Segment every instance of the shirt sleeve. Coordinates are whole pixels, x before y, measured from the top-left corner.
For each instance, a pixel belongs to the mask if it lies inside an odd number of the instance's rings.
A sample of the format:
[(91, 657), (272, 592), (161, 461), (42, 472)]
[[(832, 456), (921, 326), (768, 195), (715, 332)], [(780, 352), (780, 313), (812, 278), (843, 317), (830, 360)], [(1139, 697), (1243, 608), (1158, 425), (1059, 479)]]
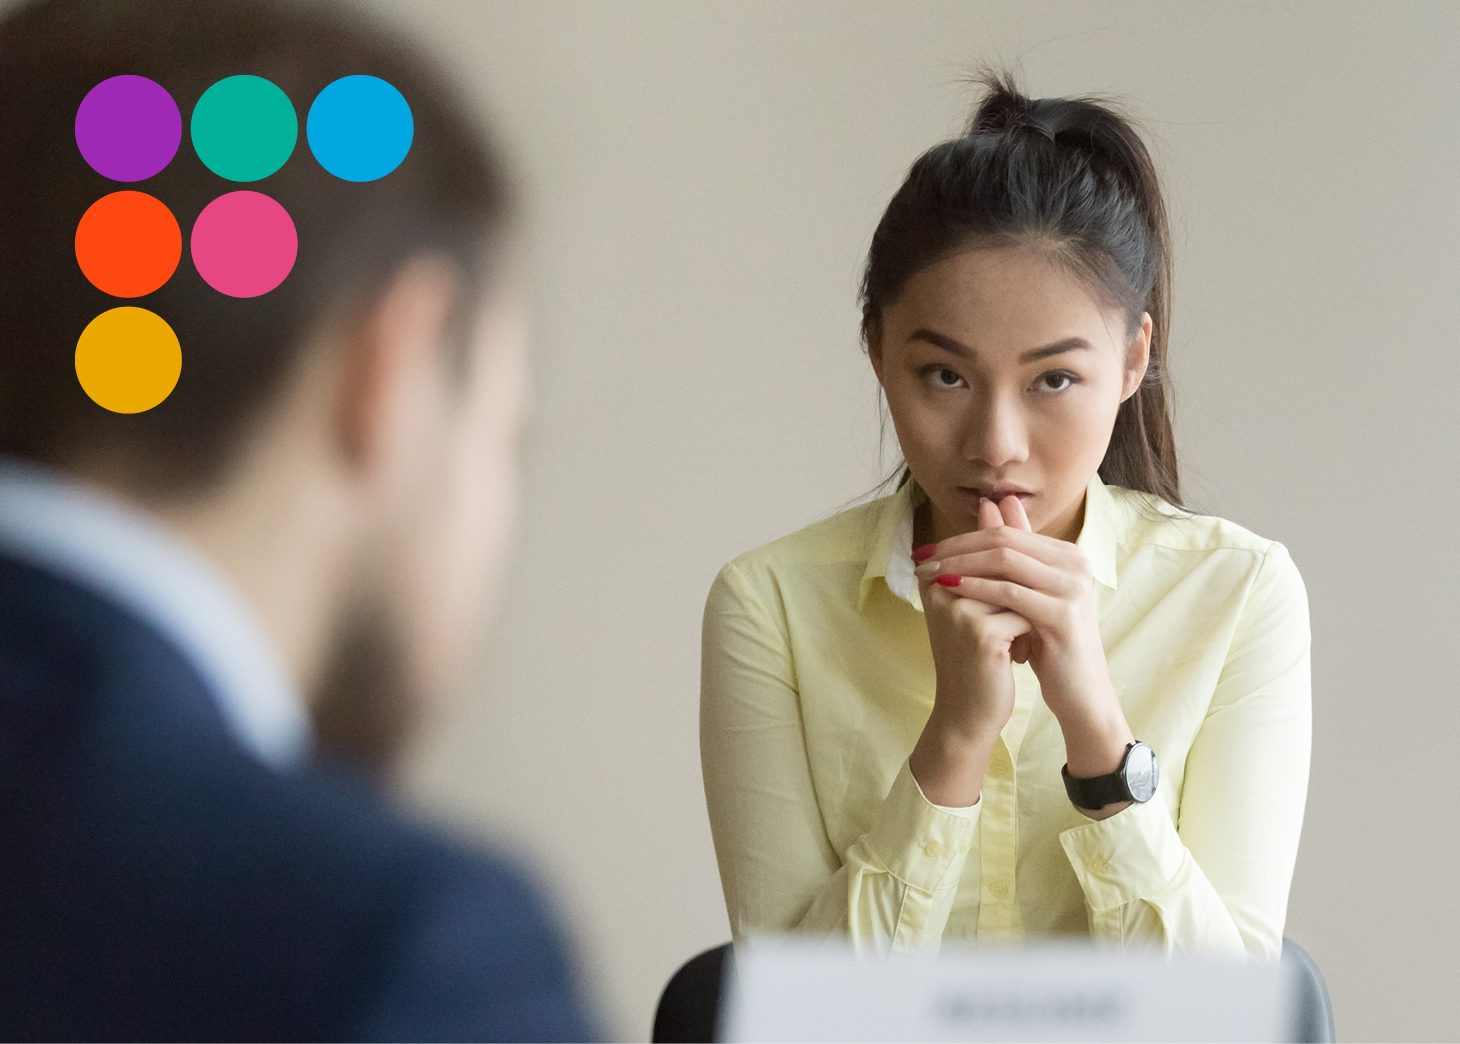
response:
[(933, 805), (924, 797), (905, 760), (867, 831), (840, 857), (828, 837), (814, 788), (793, 665), (783, 615), (770, 613), (733, 563), (722, 570), (711, 587), (703, 622), (700, 720), (702, 765), (709, 816), (732, 933), (738, 942), (746, 932), (802, 932), (849, 937), (860, 952), (937, 952), (964, 864), (976, 843), (980, 803), (964, 809)]
[(1275, 960), (1280, 954), (1286, 908), (1305, 806), (1311, 747), (1310, 627), (1306, 590), (1285, 546), (1274, 541), (1262, 560), (1238, 621), (1208, 710), (1187, 756), (1176, 823), (1161, 800), (1132, 805), (1113, 816), (1064, 831), (1060, 840), (1084, 891), (1093, 937), (1117, 945), (1158, 943), (1167, 953), (1210, 952)]

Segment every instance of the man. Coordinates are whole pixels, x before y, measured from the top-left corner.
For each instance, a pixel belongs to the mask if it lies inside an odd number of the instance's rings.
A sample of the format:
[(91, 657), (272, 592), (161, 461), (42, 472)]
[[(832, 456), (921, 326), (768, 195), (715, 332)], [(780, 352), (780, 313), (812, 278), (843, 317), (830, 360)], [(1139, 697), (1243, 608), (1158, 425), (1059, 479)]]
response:
[[(336, 6), (298, 0), (44, 0), (14, 8), (0, 21), (0, 1035), (8, 1039), (589, 1039), (593, 1034), (554, 923), (520, 872), (501, 856), (469, 852), (397, 817), (377, 786), (416, 720), (463, 678), (474, 637), (499, 581), (515, 509), (515, 452), (526, 398), (525, 337), (512, 279), (509, 195), (497, 160), (457, 97), (423, 57)], [(285, 207), (298, 234), (297, 260), (281, 284), (255, 297), (233, 297), (206, 283), (188, 253), (159, 290), (122, 300), (93, 285), (79, 265), (78, 223), (95, 201), (121, 189), (147, 193), (172, 210), (185, 239), (209, 201), (244, 188)], [(406, 158), (382, 178), (351, 182), (328, 172), (306, 144), (306, 112), (326, 85), (358, 73), (388, 81), (409, 103), (414, 130)], [(298, 143), (278, 171), (241, 185), (204, 164), (188, 135), (190, 115), (208, 86), (243, 73), (282, 89), (298, 115)], [(151, 409), (122, 414), (97, 403), (78, 379), (77, 341), (93, 318), (121, 305), (148, 309), (175, 331), (183, 358), (177, 386)], [(78, 148), (78, 108), (96, 85), (116, 76), (147, 77), (173, 96), (183, 125), (181, 147), (159, 173), (127, 184), (100, 174)]]

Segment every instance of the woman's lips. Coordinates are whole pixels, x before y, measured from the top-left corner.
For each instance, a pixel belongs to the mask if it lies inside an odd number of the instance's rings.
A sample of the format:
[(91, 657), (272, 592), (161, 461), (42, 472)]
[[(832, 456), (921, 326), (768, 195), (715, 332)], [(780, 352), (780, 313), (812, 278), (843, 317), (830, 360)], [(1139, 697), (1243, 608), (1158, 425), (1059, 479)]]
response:
[(980, 497), (988, 497), (996, 506), (1006, 496), (1011, 493), (1016, 496), (1027, 515), (1029, 502), (1034, 494), (1021, 490), (1008, 490), (1001, 493), (997, 491), (992, 495), (975, 487), (957, 487), (958, 494), (970, 516), (978, 518), (980, 510)]
[(970, 500), (976, 508), (980, 497), (987, 497), (996, 504), (1011, 493), (1019, 498), (1021, 503), (1026, 503), (1034, 495), (1030, 492), (1017, 489), (1010, 489), (989, 491), (974, 487), (957, 487), (959, 494)]

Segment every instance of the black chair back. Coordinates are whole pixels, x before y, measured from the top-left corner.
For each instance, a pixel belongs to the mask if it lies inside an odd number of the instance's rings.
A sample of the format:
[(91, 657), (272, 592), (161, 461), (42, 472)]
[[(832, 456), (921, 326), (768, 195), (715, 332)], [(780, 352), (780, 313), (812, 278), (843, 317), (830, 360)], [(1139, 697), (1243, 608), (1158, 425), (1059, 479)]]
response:
[(679, 968), (670, 979), (662, 993), (657, 1007), (651, 1040), (656, 1044), (710, 1044), (714, 1041), (719, 1015), (722, 986), (727, 975), (733, 975), (734, 956), (731, 942), (699, 953)]

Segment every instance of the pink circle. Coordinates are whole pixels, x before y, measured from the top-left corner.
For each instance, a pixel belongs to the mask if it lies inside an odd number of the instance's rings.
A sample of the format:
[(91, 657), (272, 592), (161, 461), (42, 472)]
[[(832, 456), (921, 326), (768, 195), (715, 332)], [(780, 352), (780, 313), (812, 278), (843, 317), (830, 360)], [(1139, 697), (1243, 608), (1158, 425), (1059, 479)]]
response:
[(207, 205), (195, 221), (191, 235), (191, 252), (197, 271), (211, 287), (229, 296), (244, 298), (260, 296), (275, 288), (288, 276), (296, 260), (298, 245), (296, 228), (285, 208), (269, 196), (254, 191), (240, 190), (221, 195)]

